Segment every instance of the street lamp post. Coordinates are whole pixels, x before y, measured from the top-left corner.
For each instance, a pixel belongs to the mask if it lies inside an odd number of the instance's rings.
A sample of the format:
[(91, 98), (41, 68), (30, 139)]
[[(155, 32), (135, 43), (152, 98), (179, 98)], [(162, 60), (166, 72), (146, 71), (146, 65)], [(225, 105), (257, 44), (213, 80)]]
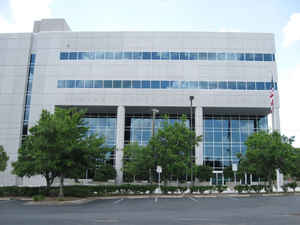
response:
[[(193, 122), (193, 104), (194, 96), (189, 96), (190, 102), (190, 129), (192, 132), (193, 128), (192, 129)], [(191, 167), (191, 181), (193, 184), (193, 142), (192, 137), (193, 137), (191, 134), (191, 149), (190, 153)]]
[[(154, 108), (152, 110), (152, 138), (155, 134), (155, 121), (156, 113), (160, 112), (159, 111), (158, 109)], [(157, 154), (155, 151), (155, 167), (157, 164)], [(150, 178), (152, 177), (151, 174), (151, 169), (149, 169), (149, 171), (150, 179), (153, 180)], [(151, 184), (152, 182), (151, 180)]]

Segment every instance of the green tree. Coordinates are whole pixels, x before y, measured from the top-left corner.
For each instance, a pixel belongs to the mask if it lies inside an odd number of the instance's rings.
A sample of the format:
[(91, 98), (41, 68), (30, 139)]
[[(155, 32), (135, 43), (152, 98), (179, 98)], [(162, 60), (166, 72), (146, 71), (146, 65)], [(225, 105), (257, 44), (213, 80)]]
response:
[(144, 146), (140, 146), (136, 143), (131, 143), (127, 145), (126, 145), (124, 149), (124, 170), (125, 176), (129, 176), (133, 178), (134, 182), (136, 178), (141, 179), (149, 179), (150, 181), (151, 174), (149, 174), (154, 168), (154, 159), (153, 152), (149, 150), (149, 148)]
[(232, 169), (232, 166), (228, 166), (224, 168), (223, 173), (225, 178), (230, 178), (231, 180), (234, 179), (234, 173)]
[(64, 178), (68, 176), (71, 177), (76, 178), (80, 176), (84, 170), (91, 168), (95, 168), (97, 159), (105, 158), (106, 150), (103, 146), (104, 142), (104, 138), (100, 138), (95, 135), (87, 136), (88, 129), (83, 119), (85, 111), (78, 111), (75, 109), (63, 109), (57, 108), (53, 114), (43, 109), (40, 119), (35, 126), (30, 129), (30, 133), (25, 139), (19, 151), (18, 160), (13, 165), (15, 173), (20, 176), (31, 176), (40, 174), (45, 177), (48, 189), (52, 183), (54, 178), (58, 176), (60, 177), (60, 191), (59, 195), (63, 197), (63, 186)]
[(264, 131), (260, 131), (249, 136), (246, 142), (247, 150), (244, 156), (241, 157), (239, 168), (241, 171), (255, 174), (258, 176), (265, 178), (268, 182), (269, 187), (269, 191), (272, 191), (273, 180), (276, 168), (280, 170), (284, 175), (290, 172), (292, 167), (292, 163), (294, 156), (294, 149), (292, 146), (293, 138), (289, 138), (276, 132), (268, 133)]
[(290, 175), (297, 180), (300, 180), (300, 149), (298, 148), (296, 149), (295, 150), (295, 151), (293, 163), (293, 167), (291, 168)]
[(196, 166), (195, 169), (195, 174), (197, 178), (198, 178), (200, 182), (208, 181), (213, 175), (213, 168), (209, 166), (201, 165), (200, 166)]
[(0, 171), (4, 171), (5, 170), (7, 166), (7, 162), (9, 159), (9, 158), (4, 150), (3, 146), (0, 145)]
[[(150, 140), (148, 146), (149, 151), (152, 151), (152, 154), (155, 160), (156, 165), (160, 165), (162, 168), (162, 179), (165, 185), (170, 174), (175, 173), (175, 177), (181, 176), (183, 167), (187, 169), (192, 165), (190, 156), (192, 148), (196, 145), (202, 140), (202, 136), (196, 136), (194, 131), (191, 131), (186, 125), (186, 118), (184, 115), (179, 122), (175, 122), (174, 125), (167, 122), (167, 118), (163, 125), (163, 128), (158, 130), (158, 131)], [(182, 170), (175, 169), (178, 165)]]

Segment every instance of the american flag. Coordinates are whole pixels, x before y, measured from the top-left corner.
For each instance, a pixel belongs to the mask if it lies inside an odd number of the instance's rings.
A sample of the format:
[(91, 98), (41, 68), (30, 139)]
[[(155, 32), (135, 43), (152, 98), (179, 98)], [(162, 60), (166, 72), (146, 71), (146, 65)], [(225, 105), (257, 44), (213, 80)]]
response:
[(270, 97), (269, 95), (270, 99), (270, 104), (271, 114), (273, 112), (274, 104), (274, 86), (273, 77), (272, 77), (270, 93)]

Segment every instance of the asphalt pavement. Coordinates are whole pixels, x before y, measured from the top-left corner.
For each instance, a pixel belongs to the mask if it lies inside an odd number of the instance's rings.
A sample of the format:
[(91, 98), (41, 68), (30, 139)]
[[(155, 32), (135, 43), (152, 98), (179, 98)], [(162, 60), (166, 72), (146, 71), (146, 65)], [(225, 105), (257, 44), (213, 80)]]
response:
[(158, 198), (132, 199), (120, 198), (114, 199), (96, 200), (88, 203), (68, 205), (26, 205), (24, 201), (14, 200), (4, 200), (0, 201), (0, 225), (97, 225), (101, 224), (124, 225), (300, 225), (300, 196), (289, 195), (291, 196), (269, 197), (227, 197), (199, 198), (186, 196), (182, 198)]

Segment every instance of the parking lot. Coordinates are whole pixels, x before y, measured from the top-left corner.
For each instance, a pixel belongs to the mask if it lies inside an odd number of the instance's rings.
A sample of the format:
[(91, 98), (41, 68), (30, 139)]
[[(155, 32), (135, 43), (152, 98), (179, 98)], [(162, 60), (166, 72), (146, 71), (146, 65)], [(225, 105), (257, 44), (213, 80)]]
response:
[(36, 224), (47, 225), (83, 225), (106, 224), (139, 225), (156, 225), (160, 224), (165, 225), (183, 224), (200, 225), (273, 225), (300, 225), (300, 196), (292, 196), (270, 197), (224, 197), (204, 198), (188, 197), (178, 198), (147, 198), (133, 199), (121, 198), (106, 200), (96, 200), (85, 204), (67, 205), (24, 205), (25, 201), (11, 200), (10, 201), (4, 200), (0, 201), (0, 225), (32, 225)]

